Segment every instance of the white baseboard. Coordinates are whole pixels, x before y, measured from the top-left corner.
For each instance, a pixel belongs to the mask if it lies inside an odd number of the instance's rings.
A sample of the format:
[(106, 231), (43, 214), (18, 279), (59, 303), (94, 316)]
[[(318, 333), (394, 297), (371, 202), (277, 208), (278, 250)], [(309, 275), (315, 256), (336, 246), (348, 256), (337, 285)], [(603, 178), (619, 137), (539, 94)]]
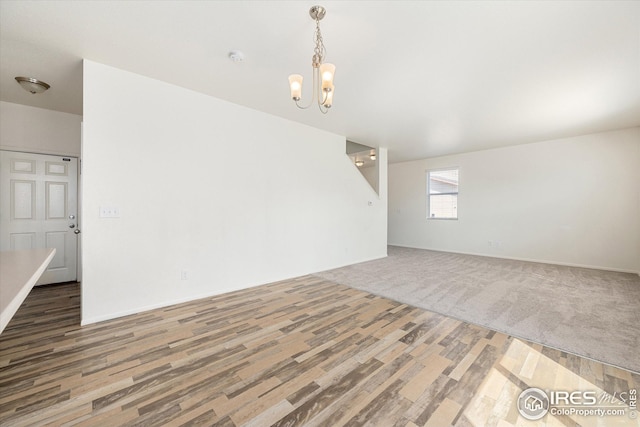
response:
[(570, 263), (549, 260), (515, 257), (500, 255), (480, 253), (447, 250), (425, 247), (411, 246), (400, 244), (389, 243), (389, 246), (394, 246), (415, 249), (420, 249), (433, 251), (466, 255), (480, 256), (485, 257), (512, 260), (555, 265), (593, 269), (607, 271), (626, 273), (636, 274), (640, 276), (640, 271), (601, 266), (584, 264)]

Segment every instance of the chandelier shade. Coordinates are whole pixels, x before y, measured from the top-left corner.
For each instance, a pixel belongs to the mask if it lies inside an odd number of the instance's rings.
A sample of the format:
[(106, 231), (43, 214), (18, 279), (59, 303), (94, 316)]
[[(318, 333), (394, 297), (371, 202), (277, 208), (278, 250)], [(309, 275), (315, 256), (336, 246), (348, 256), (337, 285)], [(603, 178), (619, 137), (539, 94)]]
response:
[(320, 73), (322, 80), (322, 91), (331, 91), (333, 84), (333, 80), (335, 72), (335, 65), (328, 63), (323, 63), (320, 67)]
[(298, 74), (293, 74), (289, 76), (290, 89), (291, 91), (291, 96), (294, 101), (299, 101), (301, 98), (303, 76)]

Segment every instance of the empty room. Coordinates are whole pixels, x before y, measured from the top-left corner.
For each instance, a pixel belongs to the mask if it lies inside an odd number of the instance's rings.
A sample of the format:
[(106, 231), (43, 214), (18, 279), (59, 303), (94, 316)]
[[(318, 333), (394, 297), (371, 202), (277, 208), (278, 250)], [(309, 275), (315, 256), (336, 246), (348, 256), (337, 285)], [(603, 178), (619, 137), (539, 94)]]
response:
[(133, 1), (0, 0), (0, 426), (374, 426), (378, 427), (639, 426), (637, 397), (640, 375), (640, 1)]

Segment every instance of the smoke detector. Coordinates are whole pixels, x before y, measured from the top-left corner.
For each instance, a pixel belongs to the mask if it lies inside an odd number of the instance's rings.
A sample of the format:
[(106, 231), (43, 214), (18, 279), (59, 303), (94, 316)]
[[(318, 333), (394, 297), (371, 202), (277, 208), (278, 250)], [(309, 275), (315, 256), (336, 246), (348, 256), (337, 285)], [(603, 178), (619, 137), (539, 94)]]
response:
[(241, 51), (237, 50), (233, 50), (229, 52), (228, 57), (230, 60), (237, 63), (238, 62), (243, 62), (244, 58), (244, 54)]

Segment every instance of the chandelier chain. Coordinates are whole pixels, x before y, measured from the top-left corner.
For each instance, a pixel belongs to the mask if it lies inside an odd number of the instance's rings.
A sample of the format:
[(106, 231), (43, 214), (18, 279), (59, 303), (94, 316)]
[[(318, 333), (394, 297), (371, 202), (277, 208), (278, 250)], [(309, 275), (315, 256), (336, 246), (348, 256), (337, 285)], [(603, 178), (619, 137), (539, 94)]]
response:
[(316, 29), (314, 35), (314, 40), (315, 44), (313, 62), (314, 67), (320, 65), (324, 60), (326, 50), (324, 45), (319, 23), (320, 19), (316, 18)]

